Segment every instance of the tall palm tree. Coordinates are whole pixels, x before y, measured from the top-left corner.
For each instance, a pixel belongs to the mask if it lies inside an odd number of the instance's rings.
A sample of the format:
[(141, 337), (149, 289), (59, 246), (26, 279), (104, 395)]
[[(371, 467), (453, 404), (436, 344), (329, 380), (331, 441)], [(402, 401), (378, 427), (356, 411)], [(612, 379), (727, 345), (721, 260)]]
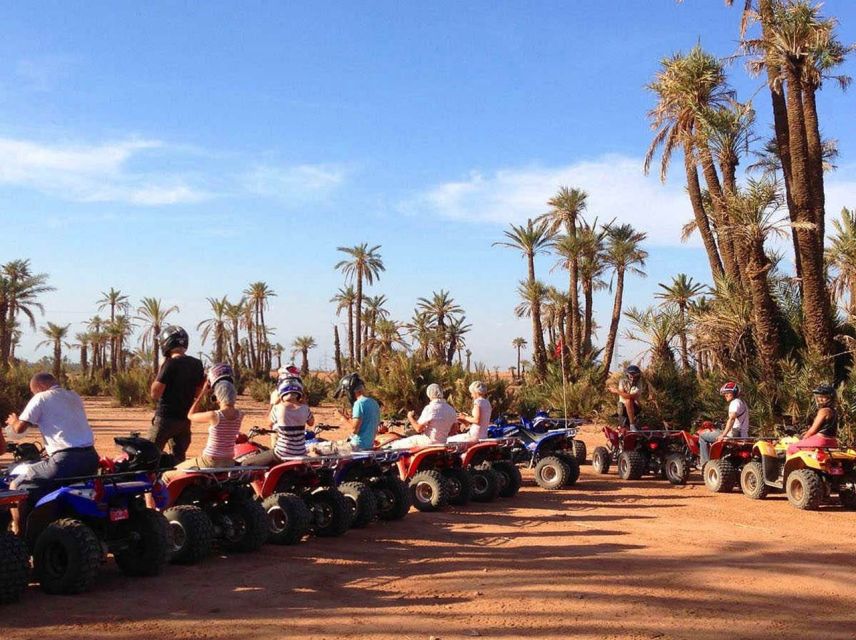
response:
[(528, 344), (524, 337), (518, 337), (512, 340), (512, 346), (516, 349), (517, 359), (517, 377), (519, 380), (521, 373), (520, 369), (521, 359), (521, 350)]
[(160, 299), (149, 297), (141, 298), (141, 303), (137, 310), (138, 315), (136, 319), (143, 322), (144, 330), (140, 339), (141, 346), (144, 351), (150, 347), (152, 370), (154, 374), (158, 373), (160, 362), (160, 349), (159, 338), (162, 327), (171, 314), (179, 312), (178, 306), (165, 307)]
[(406, 349), (407, 345), (401, 333), (402, 327), (400, 323), (384, 318), (380, 318), (377, 322), (376, 330), (374, 335), (370, 336), (368, 347), (369, 353), (376, 353), (380, 359), (389, 357), (393, 352), (396, 346)]
[(32, 329), (36, 329), (35, 318), (35, 310), (44, 313), (42, 305), (37, 301), (40, 296), (55, 289), (47, 284), (48, 274), (32, 274), (30, 261), (18, 259), (9, 262), (0, 267), (0, 368), (6, 369), (11, 359), (12, 345), (15, 325), (19, 314), (26, 316)]
[(277, 357), (276, 369), (280, 369), (282, 366), (282, 354), (285, 350), (285, 347), (279, 343), (275, 343), (272, 347), (272, 353)]
[(309, 372), (308, 355), (308, 350), (315, 348), (317, 344), (312, 336), (300, 336), (295, 339), (292, 344), (292, 358), (299, 352), (302, 358), (301, 369), (301, 374), (306, 376)]
[(680, 332), (684, 330), (683, 322), (674, 306), (661, 308), (649, 307), (643, 310), (632, 307), (623, 314), (630, 321), (631, 326), (626, 332), (625, 337), (630, 340), (642, 342), (648, 346), (652, 359), (651, 363), (653, 368), (657, 369), (663, 366), (674, 366), (674, 360), (673, 341)]
[(518, 294), (522, 301), (515, 309), (516, 317), (530, 317), (532, 321), (532, 345), (541, 345), (541, 350), (533, 350), (533, 355), (537, 375), (542, 379), (546, 376), (547, 369), (546, 352), (544, 348), (543, 329), (541, 318), (541, 308), (546, 298), (547, 288), (542, 282), (535, 280), (520, 281), (518, 288)]
[(105, 365), (105, 359), (104, 352), (106, 348), (107, 337), (104, 332), (105, 324), (104, 320), (100, 316), (95, 315), (86, 322), (87, 330), (90, 336), (90, 343), (92, 351), (92, 370), (93, 374), (103, 372)]
[(364, 302), (367, 325), (364, 338), (371, 338), (375, 336), (377, 324), (378, 320), (389, 318), (389, 311), (384, 307), (388, 301), (386, 295), (380, 295), (366, 297)]
[(80, 364), (82, 375), (85, 378), (89, 377), (89, 350), (92, 337), (89, 333), (82, 332), (75, 335), (76, 344), (74, 346), (79, 349), (80, 359)]
[(433, 326), (435, 356), (440, 363), (446, 359), (446, 350), (448, 321), (457, 315), (463, 313), (463, 309), (454, 300), (448, 291), (442, 289), (438, 292), (434, 291), (431, 298), (417, 298), (417, 311), (426, 314), (427, 319)]
[[(588, 195), (583, 189), (563, 187), (547, 202), (551, 210), (538, 218), (549, 223), (548, 229), (551, 234), (555, 234), (564, 227), (565, 236), (569, 242), (565, 248), (570, 248), (577, 238), (577, 225), (587, 207)], [(580, 322), (579, 283), (579, 253), (575, 251), (569, 251), (564, 254), (566, 261), (566, 267), (569, 273), (569, 282), (568, 293), (570, 304), (568, 315), (570, 319), (569, 333), (564, 340), (569, 346), (572, 362), (578, 365), (582, 347), (582, 332)]]
[[(687, 311), (693, 299), (705, 292), (706, 288), (703, 284), (694, 282), (692, 278), (683, 273), (681, 273), (673, 277), (672, 283), (668, 285), (663, 283), (657, 284), (662, 290), (654, 295), (668, 305), (673, 305), (679, 310), (680, 318), (685, 326), (687, 322)], [(687, 331), (683, 330), (679, 333), (682, 367), (686, 370), (690, 369), (688, 349)]]
[(581, 241), (579, 272), (584, 301), (582, 335), (582, 356), (589, 357), (593, 351), (593, 334), (595, 326), (593, 316), (593, 295), (595, 291), (605, 288), (606, 284), (602, 277), (606, 270), (605, 255), (605, 239), (608, 231), (609, 225), (598, 227), (597, 220), (592, 224), (584, 223), (578, 231), (578, 235)]
[(354, 339), (354, 306), (356, 302), (356, 293), (353, 286), (339, 288), (338, 293), (329, 301), (337, 303), (336, 312), (336, 316), (340, 315), (342, 311), (347, 310), (347, 329), (348, 351), (351, 366), (355, 364)]
[(39, 343), (37, 347), (50, 346), (53, 348), (53, 375), (57, 380), (61, 380), (62, 347), (70, 348), (70, 346), (66, 341), (70, 325), (62, 326), (49, 322), (41, 328), (41, 332), (47, 339)]
[(223, 362), (225, 358), (226, 350), (228, 342), (228, 331), (227, 324), (229, 320), (228, 315), (230, 304), (226, 296), (219, 298), (207, 298), (212, 316), (211, 318), (201, 321), (197, 326), (197, 330), (201, 332), (201, 340), (204, 345), (209, 338), (212, 338), (214, 343), (214, 358), (215, 362)]
[[(129, 297), (117, 289), (111, 288), (106, 292), (102, 292), (102, 296), (97, 302), (97, 306), (98, 310), (104, 310), (109, 308), (110, 312), (109, 324), (111, 325), (116, 321), (117, 313), (126, 313), (130, 307)], [(117, 351), (120, 347), (115, 342), (115, 337), (110, 340), (111, 353), (110, 358), (112, 372), (116, 370), (118, 359)]]
[(848, 294), (849, 312), (852, 318), (856, 318), (856, 208), (850, 210), (845, 207), (841, 210), (840, 218), (832, 223), (834, 232), (829, 246), (826, 251), (826, 259), (829, 265), (836, 273), (832, 281), (834, 293), (840, 299)]
[(348, 258), (337, 263), (334, 268), (341, 271), (345, 276), (347, 282), (356, 281), (355, 311), (355, 335), (354, 352), (357, 362), (360, 363), (361, 344), (363, 289), (364, 283), (370, 285), (380, 277), (380, 273), (386, 270), (379, 252), (381, 245), (376, 245), (370, 248), (366, 242), (352, 247), (337, 247), (338, 251), (346, 254)]
[(125, 346), (126, 342), (133, 332), (134, 325), (130, 317), (124, 314), (116, 316), (114, 320), (107, 326), (106, 331), (112, 345), (111, 350), (111, 363), (112, 371), (124, 371), (126, 367), (126, 355)]
[(435, 332), (433, 327), (431, 318), (429, 313), (416, 309), (411, 320), (406, 326), (406, 328), (412, 339), (416, 341), (419, 347), (418, 351), (421, 357), (426, 360), (429, 358), (429, 353), (430, 347), (434, 339)]
[(603, 357), (603, 375), (604, 379), (608, 376), (614, 352), (622, 309), (625, 275), (629, 273), (645, 277), (644, 267), (648, 254), (641, 246), (647, 236), (644, 232), (638, 232), (629, 224), (610, 227), (607, 237), (605, 259), (606, 263), (613, 269), (615, 291), (613, 308), (609, 331)]
[(255, 349), (259, 356), (259, 369), (270, 369), (271, 364), (267, 344), (267, 334), (264, 313), (269, 307), (270, 299), (277, 295), (265, 282), (259, 281), (250, 284), (243, 292), (246, 297), (254, 315), (255, 335)]
[(472, 324), (467, 324), (465, 316), (460, 315), (452, 318), (446, 331), (447, 347), (446, 357), (445, 361), (447, 365), (451, 366), (453, 362), (455, 353), (459, 353), (466, 345), (465, 335), (472, 329)]

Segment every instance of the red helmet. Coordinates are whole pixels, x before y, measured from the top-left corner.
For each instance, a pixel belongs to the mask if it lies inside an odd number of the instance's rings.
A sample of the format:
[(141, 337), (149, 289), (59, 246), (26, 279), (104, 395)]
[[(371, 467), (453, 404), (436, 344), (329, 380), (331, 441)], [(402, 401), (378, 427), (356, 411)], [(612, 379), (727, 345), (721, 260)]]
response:
[(736, 397), (740, 395), (740, 388), (739, 384), (733, 381), (728, 381), (721, 387), (719, 392), (721, 396), (730, 393)]

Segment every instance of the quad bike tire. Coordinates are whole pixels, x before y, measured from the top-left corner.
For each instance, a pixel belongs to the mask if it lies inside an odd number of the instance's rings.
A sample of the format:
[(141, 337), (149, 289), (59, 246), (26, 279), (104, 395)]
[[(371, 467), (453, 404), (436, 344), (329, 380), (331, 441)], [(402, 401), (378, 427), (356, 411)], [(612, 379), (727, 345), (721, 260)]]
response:
[(311, 526), (312, 514), (303, 499), (293, 493), (274, 493), (266, 498), (261, 504), (267, 516), (269, 532), (268, 541), (280, 545), (293, 545), (299, 543), (301, 539), (309, 533)]
[(501, 488), (501, 481), (498, 474), (490, 467), (474, 468), (470, 473), (472, 480), (473, 489), (472, 500), (475, 502), (480, 502), (484, 503), (493, 501), (499, 496), (499, 492)]
[(845, 508), (849, 510), (856, 510), (856, 492), (851, 488), (841, 488), (838, 493), (840, 503)]
[(686, 485), (690, 471), (689, 463), (684, 455), (680, 453), (673, 453), (668, 455), (664, 461), (663, 466), (667, 480), (674, 485)]
[(642, 478), (648, 468), (648, 460), (645, 455), (638, 451), (625, 451), (620, 454), (617, 467), (619, 477), (623, 480), (637, 480)]
[(564, 488), (567, 484), (572, 475), (571, 469), (568, 463), (567, 459), (557, 456), (546, 456), (536, 464), (534, 472), (536, 482), (538, 486), (546, 490), (558, 490)]
[(225, 551), (246, 552), (252, 552), (261, 548), (270, 536), (270, 525), (267, 512), (261, 504), (253, 499), (244, 498), (230, 501), (225, 514), (230, 520), (230, 527), (219, 540), (220, 545)]
[(717, 493), (730, 493), (739, 483), (739, 474), (737, 469), (728, 458), (720, 458), (722, 459), (710, 460), (703, 466), (702, 473), (705, 484), (710, 491)]
[(587, 455), (587, 448), (586, 443), (580, 440), (574, 439), (573, 442), (573, 449), (574, 457), (580, 467), (586, 463)]
[(599, 446), (594, 449), (592, 456), (592, 467), (595, 472), (601, 474), (608, 474), (612, 461), (612, 457), (608, 449), (602, 446)]
[(179, 505), (163, 511), (169, 524), (170, 562), (177, 564), (191, 565), (198, 563), (209, 555), (212, 551), (215, 534), (214, 525), (209, 516), (200, 508), (194, 505)]
[(510, 498), (515, 496), (519, 491), (522, 485), (522, 476), (517, 466), (509, 461), (497, 461), (492, 464), (493, 471), (498, 474), (500, 481), (499, 497)]
[(120, 569), (125, 575), (137, 577), (147, 577), (159, 575), (168, 562), (170, 554), (169, 527), (167, 519), (159, 512), (152, 509), (142, 509), (132, 513), (128, 523), (133, 539), (127, 547), (115, 551), (113, 555), (116, 562)]
[(469, 503), (473, 498), (473, 480), (469, 472), (463, 469), (455, 468), (450, 468), (442, 471), (441, 474), (445, 479), (447, 484), (447, 503), (454, 506), (463, 506)]
[(307, 496), (306, 500), (312, 514), (312, 523), (311, 530), (313, 534), (319, 537), (335, 537), (343, 535), (351, 526), (352, 512), (347, 500), (343, 494), (337, 489), (332, 487), (324, 487), (314, 491)]
[(353, 511), (351, 528), (363, 528), (370, 524), (377, 516), (377, 500), (374, 493), (369, 485), (363, 482), (348, 482), (340, 485), (339, 490), (344, 495)]
[(765, 498), (768, 494), (768, 488), (766, 484), (762, 463), (756, 460), (752, 460), (744, 465), (740, 475), (740, 485), (742, 493), (751, 499), (760, 500)]
[(36, 540), (33, 555), (34, 574), (43, 591), (50, 594), (76, 594), (90, 590), (96, 578), (102, 559), (102, 545), (93, 530), (81, 521), (74, 519), (60, 519), (48, 525)]
[(410, 493), (407, 484), (397, 477), (389, 476), (383, 478), (373, 486), (378, 507), (378, 519), (385, 521), (391, 521), (403, 519), (410, 510), (411, 504)]
[(570, 473), (565, 485), (567, 487), (575, 485), (579, 478), (581, 473), (581, 467), (574, 456), (562, 452), (555, 454), (562, 459), (568, 466)]
[(437, 511), (445, 507), (449, 502), (449, 490), (447, 477), (435, 470), (428, 470), (416, 473), (409, 482), (409, 487), (412, 504), (418, 511), (429, 512)]
[(826, 492), (824, 479), (817, 473), (810, 469), (799, 469), (789, 474), (786, 483), (786, 491), (789, 503), (800, 510), (817, 510), (823, 502)]
[(9, 532), (3, 531), (0, 534), (0, 604), (7, 604), (18, 600), (28, 585), (30, 569), (28, 550), (23, 540)]

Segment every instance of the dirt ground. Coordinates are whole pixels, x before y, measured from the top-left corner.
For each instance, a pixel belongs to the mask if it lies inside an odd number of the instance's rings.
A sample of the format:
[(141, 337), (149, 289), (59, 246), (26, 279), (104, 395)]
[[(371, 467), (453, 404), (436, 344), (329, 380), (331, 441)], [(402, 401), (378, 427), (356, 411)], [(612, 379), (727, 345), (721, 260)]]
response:
[[(214, 557), (195, 567), (169, 567), (161, 577), (143, 579), (125, 578), (112, 562), (107, 563), (92, 594), (69, 597), (46, 596), (33, 585), (19, 604), (0, 608), (0, 635), (4, 640), (65, 638), (158, 639), (392, 638), (403, 639), (504, 638), (715, 639), (818, 638), (856, 639), (856, 515), (831, 506), (818, 513), (798, 512), (779, 496), (753, 503), (741, 495), (711, 495), (695, 473), (687, 487), (673, 487), (662, 481), (621, 482), (614, 474), (599, 477), (586, 465), (576, 487), (551, 494), (538, 489), (526, 471), (526, 484), (516, 498), (428, 515), (412, 511), (403, 521), (351, 531), (339, 539), (312, 539), (293, 547), (266, 546), (261, 553)], [(101, 453), (113, 452), (112, 436), (148, 427), (147, 411), (111, 408), (107, 400), (87, 401)], [(250, 413), (244, 427), (261, 423), (263, 406), (247, 401)], [(601, 441), (598, 428), (587, 425), (582, 436), (591, 450)], [(195, 436), (192, 453), (203, 447), (204, 436)]]

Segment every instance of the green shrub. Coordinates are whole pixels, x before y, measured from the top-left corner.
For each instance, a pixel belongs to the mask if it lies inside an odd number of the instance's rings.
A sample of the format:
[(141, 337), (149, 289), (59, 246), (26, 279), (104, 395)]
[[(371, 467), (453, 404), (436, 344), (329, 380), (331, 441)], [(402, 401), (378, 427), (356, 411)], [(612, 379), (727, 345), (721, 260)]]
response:
[(268, 404), (270, 400), (270, 396), (272, 389), (272, 385), (270, 381), (255, 378), (246, 382), (244, 388), (244, 393), (250, 395), (254, 400)]
[(29, 381), (34, 371), (24, 365), (10, 368), (6, 373), (0, 375), (0, 415), (4, 421), (9, 413), (20, 413), (32, 395), (29, 388)]
[(109, 385), (98, 379), (89, 377), (85, 377), (78, 375), (73, 376), (69, 376), (68, 383), (68, 388), (83, 396), (99, 396), (106, 395), (110, 392)]
[(147, 370), (137, 369), (116, 373), (110, 382), (110, 393), (119, 406), (126, 407), (152, 405), (150, 397), (151, 373)]
[(324, 401), (328, 399), (332, 389), (331, 383), (322, 377), (314, 374), (310, 374), (303, 377), (304, 388), (309, 406), (319, 406)]

